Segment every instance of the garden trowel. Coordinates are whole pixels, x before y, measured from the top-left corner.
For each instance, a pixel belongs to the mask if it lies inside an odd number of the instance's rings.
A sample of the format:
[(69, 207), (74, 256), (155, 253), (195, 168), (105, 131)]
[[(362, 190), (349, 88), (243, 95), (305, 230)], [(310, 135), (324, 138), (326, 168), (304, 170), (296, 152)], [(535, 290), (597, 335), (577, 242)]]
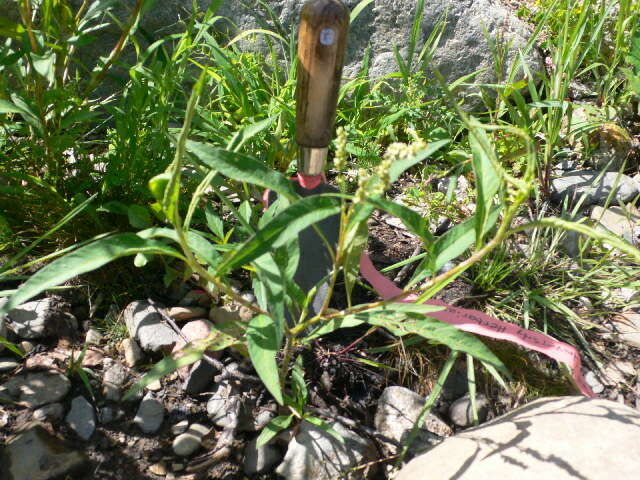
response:
[[(296, 95), (297, 108), (296, 125), (296, 140), (300, 148), (296, 189), (302, 197), (339, 191), (326, 183), (324, 171), (329, 145), (332, 137), (349, 25), (349, 10), (340, 0), (310, 0), (302, 7), (298, 41), (298, 79)], [(327, 243), (333, 250), (338, 243), (340, 216), (335, 215), (315, 224), (325, 240), (321, 238), (312, 226), (299, 233), (300, 258), (294, 280), (304, 292), (309, 292), (318, 284), (317, 290), (308, 307), (309, 316), (314, 316), (319, 312), (328, 293), (328, 277), (333, 267), (333, 261)]]

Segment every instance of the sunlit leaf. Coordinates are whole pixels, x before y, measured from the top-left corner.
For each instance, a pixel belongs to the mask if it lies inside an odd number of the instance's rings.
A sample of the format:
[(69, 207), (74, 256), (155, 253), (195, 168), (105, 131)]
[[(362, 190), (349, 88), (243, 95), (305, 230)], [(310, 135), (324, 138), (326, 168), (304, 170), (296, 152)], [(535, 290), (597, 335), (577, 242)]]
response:
[(269, 392), (280, 405), (284, 405), (284, 399), (279, 376), (279, 372), (276, 357), (281, 344), (282, 339), (278, 337), (278, 330), (272, 318), (266, 315), (258, 315), (250, 321), (247, 331), (247, 342), (249, 354), (253, 365), (260, 378)]
[(101, 239), (78, 249), (52, 262), (37, 272), (27, 280), (0, 310), (0, 316), (44, 291), (49, 288), (59, 285), (77, 276), (94, 270), (116, 259), (140, 253), (166, 255), (184, 260), (183, 256), (175, 250), (155, 240), (144, 239), (132, 233), (125, 233)]

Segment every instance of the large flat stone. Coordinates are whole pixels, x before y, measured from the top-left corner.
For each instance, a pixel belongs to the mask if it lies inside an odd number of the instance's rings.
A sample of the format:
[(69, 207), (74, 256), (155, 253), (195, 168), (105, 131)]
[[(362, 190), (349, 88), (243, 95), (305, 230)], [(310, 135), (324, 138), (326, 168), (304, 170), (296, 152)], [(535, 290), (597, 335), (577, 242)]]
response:
[(8, 442), (3, 452), (0, 452), (0, 477), (4, 480), (48, 480), (56, 478), (69, 478), (64, 475), (81, 470), (87, 459), (82, 453), (66, 448), (60, 440), (52, 436), (40, 425), (35, 425)]
[(56, 402), (65, 397), (71, 387), (71, 383), (66, 376), (56, 371), (48, 372), (33, 372), (19, 375), (12, 378), (0, 387), (0, 395), (5, 394), (15, 401), (23, 403), (30, 408), (36, 408), (42, 405)]
[(640, 412), (611, 401), (581, 397), (554, 397), (540, 399), (517, 409), (482, 426), (468, 430), (448, 439), (425, 454), (409, 462), (397, 476), (396, 480), (450, 480), (454, 479), (475, 480), (497, 479), (540, 480), (618, 480), (638, 478), (640, 467)]

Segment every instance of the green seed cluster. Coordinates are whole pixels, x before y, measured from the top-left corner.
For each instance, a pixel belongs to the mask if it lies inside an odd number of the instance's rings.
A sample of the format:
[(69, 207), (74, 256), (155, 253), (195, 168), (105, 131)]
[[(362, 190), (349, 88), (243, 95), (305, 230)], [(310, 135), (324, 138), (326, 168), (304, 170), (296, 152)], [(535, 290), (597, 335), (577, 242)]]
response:
[[(381, 162), (372, 174), (363, 169), (359, 170), (359, 181), (358, 188), (355, 195), (354, 202), (358, 203), (366, 198), (367, 189), (371, 195), (382, 195), (389, 188), (391, 181), (390, 174), (391, 166), (395, 161), (407, 159), (413, 157), (427, 147), (427, 143), (422, 139), (418, 135), (412, 128), (406, 132), (416, 140), (412, 143), (408, 144), (402, 143), (392, 143), (387, 149)], [(372, 187), (368, 188), (370, 183), (374, 183)]]

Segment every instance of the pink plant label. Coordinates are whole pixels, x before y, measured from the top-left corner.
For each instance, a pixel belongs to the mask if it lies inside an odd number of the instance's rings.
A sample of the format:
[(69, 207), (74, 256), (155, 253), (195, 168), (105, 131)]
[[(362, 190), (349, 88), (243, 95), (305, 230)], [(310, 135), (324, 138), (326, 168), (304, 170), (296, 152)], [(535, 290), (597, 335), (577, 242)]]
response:
[[(496, 339), (504, 340), (541, 353), (559, 362), (567, 364), (571, 370), (574, 384), (582, 394), (588, 397), (597, 397), (586, 383), (581, 372), (581, 362), (580, 357), (576, 349), (547, 335), (529, 330), (507, 322), (501, 321), (479, 311), (453, 307), (439, 300), (431, 299), (424, 303), (444, 307), (441, 311), (429, 313), (429, 316), (450, 324), (461, 330)], [(384, 300), (401, 295), (405, 292), (376, 270), (367, 254), (363, 253), (360, 260), (360, 269), (363, 276), (374, 288)], [(407, 303), (415, 302), (418, 297), (413, 294), (399, 301)]]

